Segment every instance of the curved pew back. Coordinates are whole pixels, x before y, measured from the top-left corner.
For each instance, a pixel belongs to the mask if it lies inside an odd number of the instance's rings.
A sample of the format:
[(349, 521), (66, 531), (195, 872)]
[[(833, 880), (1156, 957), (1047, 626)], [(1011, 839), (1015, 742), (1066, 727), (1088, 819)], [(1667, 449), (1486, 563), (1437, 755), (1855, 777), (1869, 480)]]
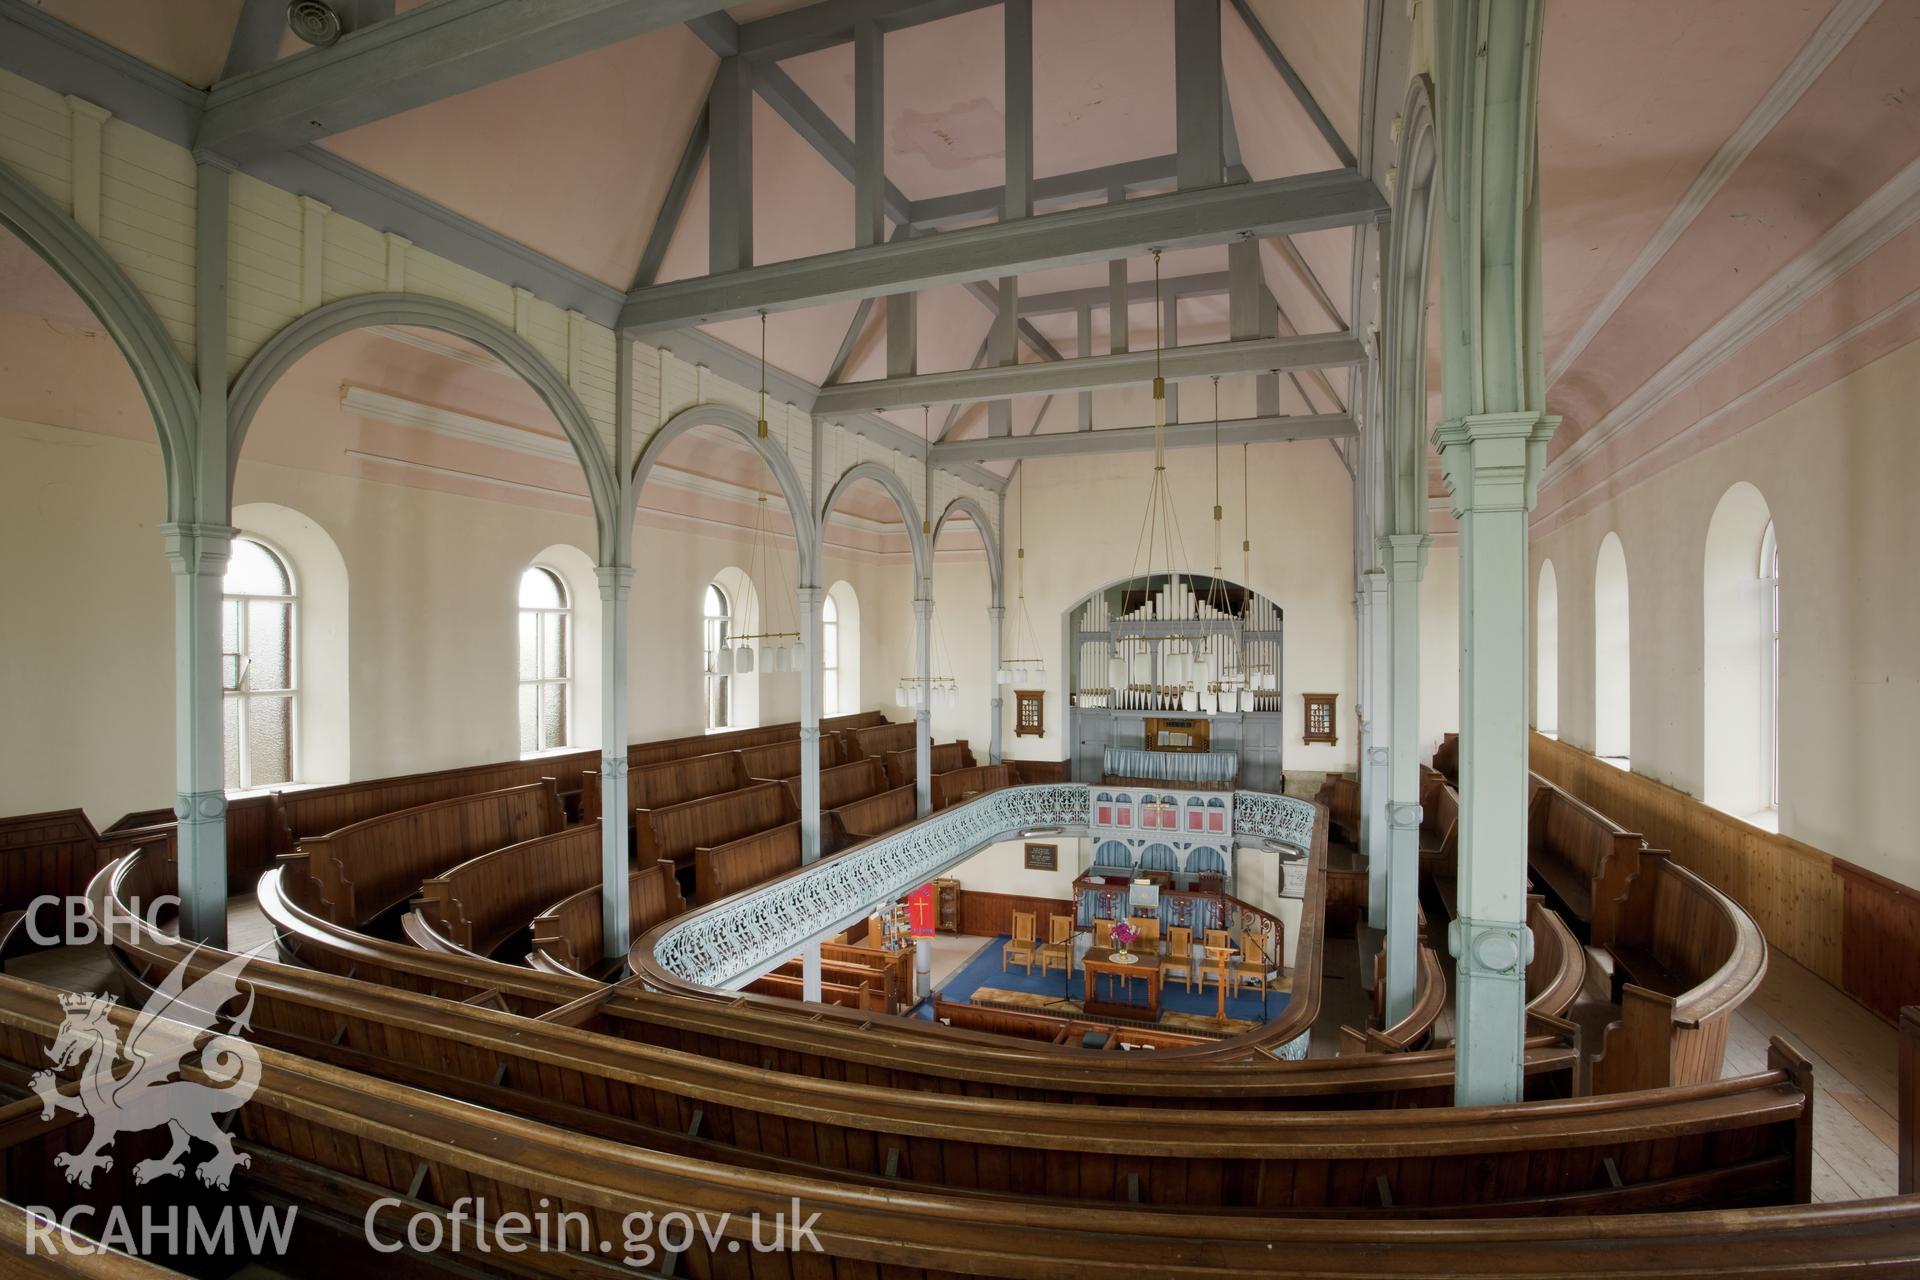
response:
[(596, 821), (490, 851), (422, 882), (413, 910), (433, 932), (464, 951), (488, 956), (522, 932), (543, 907), (599, 881), (601, 827)]
[[(889, 787), (886, 770), (880, 762), (872, 759), (860, 759), (822, 770), (820, 776), (820, 804), (823, 811), (835, 809), (878, 794)], [(797, 802), (799, 789), (798, 777), (786, 781)]]
[(1528, 870), (1573, 916), (1598, 932), (1611, 933), (1622, 895), (1638, 866), (1638, 853), (1646, 844), (1640, 834), (1629, 832), (1561, 789), (1534, 775), (1528, 815)]
[(1526, 970), (1527, 1009), (1531, 1013), (1562, 1017), (1578, 997), (1584, 984), (1587, 968), (1587, 952), (1558, 914), (1547, 907), (1541, 895), (1528, 895), (1528, 922), (1534, 942), (1534, 954)]
[[(930, 770), (935, 775), (974, 766), (975, 761), (966, 740), (959, 740), (952, 742), (930, 744)], [(904, 749), (888, 749), (882, 757), (891, 786), (914, 784), (917, 776), (917, 747), (910, 741)]]
[[(177, 831), (171, 821), (128, 828), (119, 825), (101, 834), (82, 809), (71, 809), (0, 819), (0, 960), (35, 948), (32, 933), (63, 935), (64, 922), (43, 908), (35, 908), (35, 899), (80, 897), (97, 874), (111, 863), (138, 848), (150, 849), (154, 856), (171, 861), (177, 857)], [(29, 920), (29, 910), (40, 913)]]
[(839, 808), (823, 811), (823, 828), (832, 832), (834, 847), (839, 848), (884, 834), (911, 823), (917, 815), (916, 789), (911, 783), (889, 789)]
[[(739, 750), (743, 769), (748, 778), (757, 781), (779, 781), (798, 778), (802, 770), (800, 741), (793, 740)], [(820, 762), (823, 770), (844, 763), (846, 759), (845, 741), (840, 735), (823, 732), (820, 742)]]
[(1767, 945), (1757, 925), (1735, 901), (1696, 874), (1672, 861), (1662, 850), (1643, 852), (1613, 934), (1595, 938), (1613, 954), (1622, 1020), (1609, 1026), (1591, 1074), (1595, 1093), (1685, 1084), (1719, 1077), (1732, 1013), (1757, 987), (1766, 971)]
[(852, 758), (884, 758), (888, 752), (915, 749), (916, 726), (913, 720), (852, 729), (843, 734), (848, 743)]
[(282, 857), (288, 872), (307, 877), (311, 896), (305, 899), (332, 922), (361, 927), (412, 896), (424, 879), (478, 854), (560, 830), (563, 820), (553, 779), (537, 783), (451, 799), (373, 818), (302, 842), (298, 852)]
[[(531, 944), (527, 963), (546, 972), (565, 975), (598, 976), (606, 967), (601, 885), (596, 883), (556, 902), (535, 916), (530, 924)], [(631, 873), (628, 881), (629, 935), (633, 937), (685, 910), (685, 901), (671, 863), (659, 863)]]

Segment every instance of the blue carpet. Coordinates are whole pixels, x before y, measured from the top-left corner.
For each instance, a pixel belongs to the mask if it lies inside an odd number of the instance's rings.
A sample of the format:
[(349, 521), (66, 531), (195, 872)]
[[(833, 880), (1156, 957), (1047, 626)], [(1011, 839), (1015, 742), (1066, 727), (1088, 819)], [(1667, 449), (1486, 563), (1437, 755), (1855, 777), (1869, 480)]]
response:
[[(947, 982), (939, 994), (948, 1001), (967, 1002), (978, 988), (989, 987), (1059, 997), (1064, 993), (1076, 1005), (1084, 1000), (1085, 973), (1076, 966), (1069, 988), (1065, 974), (1057, 968), (1043, 976), (1036, 965), (1031, 976), (1017, 965), (1001, 972), (1001, 953), (1009, 935), (1003, 935), (985, 948)], [(1162, 987), (1162, 1010), (1207, 1016), (1215, 1015), (1218, 1005), (1217, 991), (1210, 982), (1203, 992), (1196, 978), (1195, 989), (1189, 993), (1182, 978)], [(1226, 1015), (1233, 1019), (1256, 1022), (1279, 1017), (1286, 1007), (1290, 996), (1275, 989), (1268, 997), (1264, 1010), (1259, 990), (1243, 988), (1241, 994), (1226, 1000)], [(1133, 983), (1135, 999), (1144, 999), (1145, 983)], [(922, 1006), (931, 1017), (931, 1001)], [(1103, 990), (1107, 984), (1104, 976), (1099, 981)]]

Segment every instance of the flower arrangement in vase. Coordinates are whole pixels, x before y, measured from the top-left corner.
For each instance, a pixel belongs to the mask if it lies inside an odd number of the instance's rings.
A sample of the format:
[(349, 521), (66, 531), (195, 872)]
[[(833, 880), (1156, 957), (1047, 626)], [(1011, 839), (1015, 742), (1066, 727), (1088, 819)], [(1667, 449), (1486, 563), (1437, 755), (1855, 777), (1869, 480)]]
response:
[(1128, 957), (1130, 944), (1140, 936), (1138, 930), (1126, 921), (1122, 920), (1115, 923), (1110, 934), (1114, 947), (1116, 958)]

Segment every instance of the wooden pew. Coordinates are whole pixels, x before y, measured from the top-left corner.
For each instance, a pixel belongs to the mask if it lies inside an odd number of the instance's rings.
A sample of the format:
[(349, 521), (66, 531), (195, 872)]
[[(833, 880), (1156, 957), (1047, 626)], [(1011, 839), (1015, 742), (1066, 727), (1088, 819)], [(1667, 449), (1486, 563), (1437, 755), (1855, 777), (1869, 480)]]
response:
[(657, 809), (634, 811), (633, 824), (638, 860), (643, 865), (662, 860), (690, 866), (698, 848), (712, 848), (798, 820), (799, 809), (786, 785), (778, 783), (758, 783), (730, 792)]
[(118, 824), (101, 834), (81, 809), (70, 809), (0, 819), (0, 962), (42, 948), (31, 936), (66, 937), (65, 902), (34, 907), (37, 899), (81, 899), (91, 881), (109, 864), (139, 848), (148, 848), (169, 861), (177, 857), (177, 832), (170, 815), (161, 821), (125, 827)]
[(800, 824), (795, 821), (717, 846), (696, 848), (694, 855), (694, 901), (705, 905), (801, 866), (802, 842)]
[[(753, 781), (781, 781), (800, 777), (801, 771), (801, 744), (797, 739), (756, 747), (743, 749), (739, 752), (744, 772)], [(823, 731), (820, 741), (820, 762), (823, 770), (846, 762), (846, 747), (843, 737)]]
[(900, 1013), (917, 1005), (915, 973), (915, 950), (909, 947), (898, 951), (889, 951), (881, 947), (842, 943), (821, 943), (822, 959), (845, 964), (867, 967), (882, 975), (887, 1001), (887, 1012)]
[(1337, 838), (1357, 849), (1359, 845), (1360, 789), (1358, 779), (1340, 774), (1328, 774), (1314, 798), (1315, 802), (1328, 809), (1330, 830)]
[[(723, 1275), (746, 1254), (757, 1280), (874, 1274), (906, 1268), (928, 1280), (980, 1273), (981, 1241), (990, 1241), (994, 1274), (1014, 1280), (1054, 1280), (1087, 1270), (1214, 1280), (1245, 1276), (1380, 1280), (1388, 1275), (1786, 1274), (1823, 1277), (1909, 1271), (1920, 1259), (1920, 1201), (1899, 1200), (1819, 1206), (1593, 1217), (1568, 1204), (1557, 1219), (1427, 1222), (1423, 1205), (1283, 1215), (1159, 1210), (1093, 1189), (1092, 1203), (1050, 1203), (1052, 1177), (1017, 1194), (901, 1190), (919, 1161), (938, 1154), (911, 1143), (870, 1157), (896, 1162), (896, 1179), (851, 1173), (829, 1178), (769, 1159), (725, 1167), (710, 1157), (713, 1110), (683, 1108), (654, 1116), (655, 1150), (641, 1150), (630, 1119), (594, 1112), (598, 1134), (568, 1129), (566, 1112), (549, 1119), (499, 1109), (514, 1094), (477, 1073), (460, 1087), (479, 1105), (267, 1046), (259, 1050), (258, 1088), (235, 1115), (234, 1139), (249, 1162), (234, 1172), (236, 1195), (298, 1201), (364, 1239), (363, 1221), (385, 1239), (404, 1239), (407, 1223), (423, 1212), (444, 1228), (452, 1196), (463, 1195), (577, 1215), (586, 1235), (569, 1252), (529, 1252), (511, 1261), (542, 1263), (542, 1275), (612, 1274), (632, 1245), (621, 1240), (632, 1205), (730, 1216), (715, 1242), (694, 1230), (673, 1263), (677, 1274)], [(0, 1044), (17, 1075), (41, 1062), (64, 1017), (52, 990), (0, 982)], [(797, 1201), (817, 1215), (817, 1248), (748, 1255), (751, 1214), (768, 1223)], [(502, 1268), (497, 1237), (481, 1253), (470, 1230), (465, 1244), (439, 1261)], [(1128, 1162), (1109, 1159), (1106, 1181), (1124, 1191), (1144, 1182)], [(1494, 1182), (1503, 1173), (1483, 1144), (1470, 1166)], [(44, 1152), (8, 1165), (59, 1179)], [(309, 1274), (340, 1274), (338, 1255), (326, 1253)], [(1300, 1156), (1348, 1135), (1335, 1130), (1296, 1149)], [(135, 1014), (116, 1008), (107, 1014), (123, 1036)], [(24, 1200), (37, 1187), (22, 1179), (9, 1185)], [(132, 1150), (117, 1150), (116, 1170), (130, 1170)], [(630, 1260), (659, 1273), (658, 1255)], [(1377, 1193), (1380, 1183), (1364, 1175), (1352, 1181)], [(1161, 1125), (1140, 1141), (1157, 1147)], [(1533, 1165), (1562, 1165), (1572, 1152)], [(95, 1274), (140, 1274), (111, 1267)]]
[(470, 953), (488, 957), (524, 933), (533, 917), (549, 904), (599, 882), (601, 871), (601, 828), (597, 821), (489, 851), (422, 882), (408, 921), (407, 935), (423, 946), (443, 942)]
[(1584, 985), (1587, 968), (1587, 952), (1558, 914), (1548, 908), (1540, 895), (1528, 895), (1528, 923), (1533, 937), (1534, 955), (1526, 970), (1527, 1009), (1531, 1013), (1562, 1017), (1578, 997)]
[[(529, 925), (532, 943), (526, 962), (533, 967), (550, 973), (599, 977), (610, 967), (604, 956), (604, 928), (601, 887), (597, 882), (554, 903), (534, 917)], [(685, 901), (671, 863), (659, 863), (630, 873), (628, 882), (629, 934), (634, 937), (685, 910)], [(616, 961), (611, 968), (624, 969), (624, 961)]]
[(1006, 764), (996, 765), (975, 765), (933, 774), (931, 781), (934, 810), (942, 809), (980, 794), (1012, 785), (1011, 771)]
[(1433, 755), (1432, 768), (1457, 788), (1459, 784), (1459, 733), (1444, 733), (1440, 744), (1436, 748)]
[[(1446, 1002), (1447, 984), (1439, 956), (1431, 947), (1421, 946), (1417, 968), (1414, 1004), (1408, 1014), (1392, 1026), (1361, 1031), (1349, 1026), (1341, 1026), (1337, 1052), (1341, 1055), (1369, 1053), (1402, 1053), (1427, 1047), (1433, 1027)], [(1376, 976), (1375, 991), (1376, 1020), (1384, 1000), (1384, 980)]]
[[(628, 767), (628, 805), (633, 809), (657, 809), (739, 789), (751, 784), (738, 751), (725, 751), (696, 756), (681, 760)], [(583, 821), (597, 821), (601, 815), (601, 780), (598, 771), (591, 770), (582, 775), (581, 806)]]
[(1613, 936), (1620, 901), (1637, 867), (1645, 842), (1639, 834), (1625, 831), (1601, 814), (1536, 775), (1528, 815), (1528, 865), (1530, 874), (1564, 910), (1598, 936)]
[(823, 811), (823, 833), (832, 832), (832, 847), (836, 850), (882, 835), (913, 822), (917, 817), (916, 789), (912, 784), (893, 788), (843, 807)]
[[(820, 1004), (886, 1014), (898, 1011), (888, 989), (885, 972), (863, 965), (829, 961), (822, 957), (821, 970)], [(753, 981), (745, 989), (759, 994), (797, 1002), (805, 1002), (802, 961), (794, 959)]]
[(563, 780), (574, 790), (584, 770), (598, 767), (598, 751), (456, 768), (390, 778), (275, 792), (268, 797), (268, 839), (272, 854), (290, 853), (309, 838), (325, 835), (379, 816), (471, 795), (541, 783), (543, 779)]
[(553, 779), (541, 782), (437, 802), (358, 822), (326, 835), (304, 839), (298, 852), (281, 856), (282, 867), (292, 876), (308, 881), (306, 902), (334, 922), (360, 928), (411, 897), (425, 879), (479, 854), (560, 830), (563, 819)]
[[(822, 770), (820, 777), (820, 804), (823, 811), (839, 808), (881, 793), (891, 785), (881, 761), (865, 758)], [(799, 779), (794, 777), (786, 782), (798, 804), (799, 792)]]
[[(364, 1111), (388, 1084), (445, 1092), (480, 1106), (492, 1138), (458, 1150), (490, 1161), (537, 1157), (516, 1125), (521, 1115), (612, 1146), (610, 1164), (647, 1162), (677, 1136), (706, 1140), (698, 1155), (746, 1183), (752, 1171), (776, 1168), (795, 1176), (913, 1187), (914, 1198), (952, 1194), (1026, 1208), (1036, 1199), (1078, 1213), (1097, 1200), (1143, 1213), (1151, 1207), (1255, 1215), (1317, 1213), (1363, 1216), (1597, 1214), (1663, 1210), (1680, 1200), (1723, 1205), (1791, 1202), (1797, 1191), (1800, 1123), (1810, 1114), (1809, 1082), (1781, 1070), (1658, 1094), (1500, 1107), (1322, 1113), (1246, 1112), (1218, 1130), (1186, 1112), (1003, 1103), (883, 1092), (831, 1081), (767, 1080), (764, 1071), (634, 1054), (565, 1025), (534, 1023), (482, 1007), (432, 1009), (416, 1000), (396, 1019), (394, 993), (376, 993), (386, 1038), (347, 1008), (293, 1031), (290, 1010), (257, 1021), (264, 1090), (290, 1050), (324, 1073), (352, 1064), (351, 1101), (307, 1100), (316, 1114), (344, 1105), (351, 1123), (384, 1130), (383, 1117)], [(64, 1017), (53, 992), (0, 978), (0, 1019), (10, 1050), (43, 1051)], [(259, 1096), (237, 1112), (237, 1133), (257, 1139)], [(436, 1112), (416, 1107), (401, 1128), (415, 1134)], [(409, 1022), (423, 1030), (398, 1034), (400, 1052), (380, 1050)], [(529, 1037), (546, 1066), (526, 1070)], [(433, 1052), (432, 1043), (466, 1046), (457, 1056)], [(1128, 1158), (1113, 1159), (1116, 1127)], [(256, 985), (255, 1008), (276, 998)], [(414, 1167), (405, 1163), (388, 1175), (405, 1181)]]
[(1459, 803), (1457, 793), (1442, 777), (1430, 771), (1422, 781), (1420, 792), (1422, 819), (1419, 831), (1419, 848), (1423, 878), (1439, 875), (1457, 877), (1457, 866)]
[[(249, 979), (268, 980), (308, 1000), (334, 1000), (370, 1017), (374, 995), (435, 996), (461, 1007), (502, 1004), (526, 1016), (544, 1015), (595, 999), (587, 1015), (567, 1024), (623, 1042), (623, 1055), (649, 1046), (797, 1077), (850, 1081), (864, 1088), (1011, 1100), (1238, 1110), (1311, 1110), (1445, 1106), (1453, 1095), (1453, 1054), (1448, 1050), (1339, 1059), (1225, 1061), (1196, 1072), (1191, 1062), (1130, 1063), (1124, 1071), (1108, 1070), (1101, 1055), (1037, 1045), (1012, 1053), (1003, 1037), (882, 1015), (843, 1021), (824, 1009), (797, 1014), (787, 1003), (736, 994), (725, 1001), (692, 1001), (628, 985), (613, 991), (560, 965), (524, 968), (427, 951), (340, 928), (302, 909), (282, 892), (278, 867), (261, 879), (260, 904), (299, 967), (259, 960), (249, 964)], [(105, 907), (173, 889), (167, 866), (160, 859), (134, 856), (113, 865), (89, 888), (98, 912), (109, 920), (112, 948), (130, 988), (141, 991), (180, 963), (209, 969), (232, 956), (135, 926), (123, 909)], [(1528, 1098), (1571, 1096), (1579, 1058), (1570, 1044), (1530, 1036), (1524, 1068)], [(588, 911), (575, 902), (568, 942), (578, 958), (601, 954), (597, 888)], [(651, 873), (670, 895), (678, 885), (657, 870)]]
[(1203, 1043), (1207, 1037), (1162, 1030), (1107, 1023), (1076, 1017), (1062, 1017), (1036, 1011), (935, 999), (933, 1016), (943, 1024), (1056, 1045), (1088, 1045), (1089, 1037), (1101, 1039), (1103, 1052), (1180, 1047)]
[(850, 758), (884, 758), (888, 752), (916, 749), (916, 726), (914, 721), (903, 721), (850, 729), (841, 734), (848, 744)]
[(1615, 929), (1594, 939), (1613, 955), (1616, 998), (1621, 1007), (1621, 1020), (1607, 1027), (1601, 1052), (1591, 1066), (1594, 1093), (1682, 1085), (1719, 1078), (1732, 1012), (1757, 988), (1766, 971), (1767, 943), (1751, 917), (1728, 896), (1660, 851), (1643, 851), (1639, 870), (1631, 882)]
[[(930, 749), (930, 770), (933, 775), (975, 767), (976, 762), (965, 739), (947, 743), (933, 743)], [(890, 785), (897, 786), (915, 783), (917, 778), (917, 748), (910, 746), (903, 750), (888, 750), (883, 757)]]

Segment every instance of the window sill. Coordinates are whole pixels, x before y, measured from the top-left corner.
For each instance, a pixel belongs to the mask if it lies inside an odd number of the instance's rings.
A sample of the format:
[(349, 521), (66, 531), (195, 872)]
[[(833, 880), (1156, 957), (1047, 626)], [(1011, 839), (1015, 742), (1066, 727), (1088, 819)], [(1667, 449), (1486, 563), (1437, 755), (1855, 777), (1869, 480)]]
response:
[(312, 783), (286, 782), (261, 786), (243, 790), (228, 790), (224, 793), (228, 801), (243, 800), (262, 798), (274, 793), (297, 792), (329, 784)]
[(517, 758), (522, 761), (529, 761), (549, 757), (554, 757), (574, 754), (591, 748), (575, 747), (570, 745), (521, 754)]
[(1602, 756), (1597, 758), (1623, 772), (1631, 772), (1631, 765), (1629, 757), (1614, 757)]

